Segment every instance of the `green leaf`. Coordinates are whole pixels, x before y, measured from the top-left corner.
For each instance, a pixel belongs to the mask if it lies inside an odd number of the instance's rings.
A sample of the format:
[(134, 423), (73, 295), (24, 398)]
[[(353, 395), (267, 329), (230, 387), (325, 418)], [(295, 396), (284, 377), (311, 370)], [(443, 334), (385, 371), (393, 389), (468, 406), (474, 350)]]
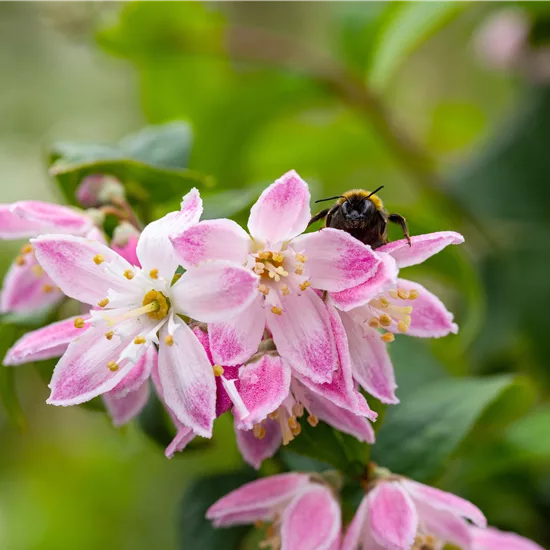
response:
[(488, 378), (467, 378), (442, 380), (427, 385), (407, 395), (398, 406), (387, 410), (385, 422), (378, 435), (377, 442), (372, 451), (373, 461), (397, 473), (409, 476), (420, 481), (432, 479), (439, 474), (445, 463), (472, 429), (481, 414), (515, 382), (512, 376), (497, 376)]
[(226, 550), (236, 550), (249, 529), (245, 526), (215, 529), (205, 517), (207, 509), (217, 500), (233, 490), (255, 479), (255, 475), (251, 470), (227, 474), (205, 477), (195, 480), (187, 487), (179, 509), (179, 547), (183, 550), (217, 550), (222, 548)]
[[(16, 368), (0, 366), (0, 399), (9, 418), (17, 428), (22, 429), (26, 428), (26, 419), (18, 399), (15, 382)], [(4, 357), (9, 348), (19, 336), (20, 332), (14, 325), (0, 325), (0, 357)]]
[(138, 417), (138, 424), (142, 431), (163, 448), (167, 447), (173, 439), (173, 430), (170, 430), (166, 411), (154, 392), (151, 392), (148, 402)]
[(367, 79), (374, 88), (385, 88), (396, 71), (406, 58), (423, 43), (468, 6), (468, 2), (400, 2), (394, 5), (394, 9), (390, 11), (379, 32), (378, 41), (374, 48), (373, 57)]
[(525, 455), (530, 459), (540, 461), (547, 464), (550, 459), (550, 439), (549, 435), (550, 419), (550, 405), (545, 405), (536, 410), (529, 415), (522, 418), (508, 428), (506, 433), (505, 440), (521, 453)]

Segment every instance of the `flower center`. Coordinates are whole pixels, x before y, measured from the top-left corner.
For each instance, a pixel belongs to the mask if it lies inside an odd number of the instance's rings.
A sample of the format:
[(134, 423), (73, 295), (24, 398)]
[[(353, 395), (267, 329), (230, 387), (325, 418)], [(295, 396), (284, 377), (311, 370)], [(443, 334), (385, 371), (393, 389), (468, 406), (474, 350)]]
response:
[(413, 546), (411, 550), (435, 550), (440, 547), (436, 538), (436, 537), (430, 534), (418, 534), (415, 539)]
[(271, 279), (278, 283), (281, 279), (281, 277), (288, 277), (289, 273), (284, 268), (283, 264), (286, 256), (280, 252), (260, 251), (255, 258), (256, 260), (253, 270), (264, 279), (270, 280)]
[(145, 295), (143, 299), (142, 306), (151, 308), (146, 313), (151, 318), (157, 320), (161, 320), (167, 316), (170, 308), (170, 301), (162, 292), (155, 290), (150, 290)]

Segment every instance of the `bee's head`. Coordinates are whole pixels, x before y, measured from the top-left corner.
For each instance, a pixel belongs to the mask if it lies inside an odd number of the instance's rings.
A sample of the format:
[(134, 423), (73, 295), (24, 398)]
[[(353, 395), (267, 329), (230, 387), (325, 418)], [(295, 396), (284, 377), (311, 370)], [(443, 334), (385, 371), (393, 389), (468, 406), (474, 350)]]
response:
[(345, 199), (341, 206), (342, 212), (345, 218), (352, 222), (364, 219), (376, 209), (375, 205), (367, 198), (363, 196), (358, 196), (356, 195)]

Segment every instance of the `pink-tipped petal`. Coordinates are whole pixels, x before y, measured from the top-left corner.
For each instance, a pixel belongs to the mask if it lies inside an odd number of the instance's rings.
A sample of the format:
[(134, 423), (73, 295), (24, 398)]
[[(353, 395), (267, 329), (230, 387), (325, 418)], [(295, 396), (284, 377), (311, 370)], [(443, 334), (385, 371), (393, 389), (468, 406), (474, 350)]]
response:
[(453, 314), (447, 310), (445, 306), (438, 297), (433, 294), (420, 284), (408, 280), (398, 279), (398, 287), (408, 291), (414, 290), (418, 293), (418, 297), (413, 300), (403, 300), (399, 299), (399, 306), (412, 306), (411, 323), (407, 332), (408, 335), (417, 337), (438, 338), (446, 336), (451, 333), (455, 334), (459, 331), (457, 324), (453, 322)]
[(165, 339), (169, 334), (167, 322), (160, 331), (158, 370), (164, 401), (180, 422), (192, 429), (198, 435), (205, 437), (211, 437), (215, 411), (216, 388), (212, 366), (203, 347), (191, 330), (182, 320), (176, 317), (174, 323), (176, 327), (172, 335), (173, 345), (166, 344)]
[(339, 504), (328, 487), (321, 485), (312, 484), (295, 497), (283, 512), (281, 530), (282, 550), (329, 550), (333, 547), (334, 541), (339, 539), (341, 526), (341, 512)]
[(111, 248), (127, 261), (134, 266), (141, 267), (136, 251), (137, 250), (138, 238), (137, 236), (130, 236), (124, 244), (119, 244), (119, 245), (112, 243)]
[(203, 221), (181, 232), (170, 237), (180, 263), (185, 269), (209, 260), (228, 260), (242, 265), (246, 264), (248, 253), (253, 242), (247, 233), (234, 221), (227, 219), (216, 219)]
[(263, 355), (259, 360), (242, 367), (239, 372), (240, 384), (239, 391), (249, 413), (247, 417), (243, 418), (236, 412), (237, 425), (241, 429), (251, 429), (254, 425), (262, 420), (270, 413), (275, 411), (289, 394), (291, 374), (290, 367), (280, 356)]
[(368, 494), (368, 512), (370, 528), (374, 538), (377, 542), (389, 550), (409, 550), (414, 542), (418, 527), (418, 515), (411, 499), (399, 483), (391, 482), (381, 482)]
[(134, 392), (143, 385), (146, 380), (148, 380), (154, 367), (156, 366), (158, 359), (158, 355), (155, 346), (150, 345), (129, 373), (109, 392), (112, 397), (117, 398), (122, 398), (129, 393)]
[[(309, 483), (309, 475), (297, 473), (285, 473), (264, 478), (248, 483), (224, 496), (210, 507), (206, 514), (207, 519), (212, 520), (215, 526), (248, 523), (252, 523), (257, 519), (268, 519), (273, 517), (275, 510), (289, 500), (302, 488)], [(231, 518), (231, 522), (223, 521), (227, 517)]]
[[(27, 333), (16, 342), (8, 351), (3, 361), (3, 365), (11, 366), (58, 357), (64, 353), (71, 342), (83, 334), (85, 330), (89, 328), (89, 324), (85, 324), (82, 329), (78, 329), (74, 326), (74, 322), (77, 317), (73, 317), (57, 322)], [(82, 319), (88, 319), (90, 315), (83, 315)]]
[(334, 370), (338, 367), (338, 358), (330, 321), (324, 302), (316, 293), (309, 289), (299, 295), (295, 293), (285, 296), (282, 314), (278, 315), (267, 311), (267, 325), (272, 334), (278, 351), (291, 365), (296, 372), (314, 382), (320, 383), (331, 382)]
[(114, 427), (123, 426), (138, 416), (145, 406), (149, 397), (149, 384), (146, 382), (141, 384), (138, 388), (121, 397), (118, 397), (109, 392), (103, 395), (103, 399), (106, 409), (112, 419)]
[(482, 512), (476, 506), (464, 499), (451, 493), (447, 492), (410, 480), (403, 480), (402, 484), (415, 501), (424, 502), (433, 508), (450, 512), (454, 514), (468, 519), (476, 525), (480, 527), (486, 527), (487, 523), (486, 519)]
[(411, 247), (405, 238), (397, 241), (392, 242), (377, 249), (377, 252), (385, 252), (391, 254), (395, 259), (399, 268), (403, 268), (421, 263), (442, 250), (449, 245), (456, 245), (464, 242), (464, 237), (458, 233), (451, 231), (443, 231), (420, 235), (411, 237)]
[(235, 426), (236, 441), (241, 454), (244, 460), (250, 465), (258, 471), (263, 461), (274, 456), (282, 443), (282, 436), (279, 424), (275, 421), (267, 418), (263, 426), (266, 434), (260, 439), (255, 436), (252, 430), (240, 430)]
[(214, 362), (223, 365), (238, 365), (243, 363), (256, 353), (264, 331), (266, 322), (266, 315), (263, 298), (259, 293), (246, 309), (225, 322), (209, 324), (209, 333), (210, 347)]
[(176, 435), (172, 441), (168, 446), (165, 451), (165, 456), (171, 460), (176, 452), (180, 452), (184, 450), (188, 443), (194, 439), (195, 435), (191, 429), (184, 426), (180, 426)]
[(292, 248), (298, 253), (304, 254), (307, 258), (304, 273), (308, 278), (314, 288), (335, 292), (342, 291), (365, 282), (375, 274), (381, 259), (371, 248), (347, 233), (338, 229), (327, 228), (298, 237), (292, 241)]
[(289, 240), (305, 231), (311, 217), (310, 202), (310, 194), (307, 183), (293, 170), (288, 172), (264, 190), (256, 203), (252, 206), (248, 223), (248, 227), (252, 237), (261, 242), (267, 241), (273, 244)]
[(13, 240), (34, 237), (39, 235), (42, 231), (42, 225), (21, 217), (13, 212), (14, 204), (0, 204), (0, 239)]
[(145, 270), (158, 269), (158, 273), (168, 281), (171, 281), (179, 264), (178, 259), (169, 240), (170, 235), (177, 234), (199, 221), (202, 211), (202, 200), (197, 189), (193, 188), (183, 199), (181, 203), (181, 210), (177, 212), (171, 212), (162, 218), (147, 225), (142, 232), (137, 245), (137, 257)]
[(352, 368), (354, 379), (370, 394), (387, 404), (395, 404), (400, 402), (394, 393), (397, 387), (393, 367), (387, 349), (387, 344), (382, 340), (379, 332), (347, 313), (341, 312), (341, 319), (347, 335)]
[(86, 303), (94, 305), (106, 297), (110, 289), (123, 293), (127, 291), (128, 281), (123, 275), (125, 271), (132, 268), (130, 264), (115, 252), (106, 246), (96, 241), (68, 235), (46, 235), (32, 240), (37, 260), (42, 267), (67, 296)]
[(467, 521), (445, 510), (439, 510), (422, 503), (415, 501), (420, 523), (424, 531), (433, 535), (439, 540), (446, 542), (460, 548), (467, 550), (471, 549), (472, 538)]
[(228, 261), (218, 260), (203, 264), (199, 267), (191, 268), (181, 277), (171, 289), (173, 300), (172, 306), (179, 313), (183, 313), (194, 319), (204, 322), (215, 322), (224, 321), (232, 318), (247, 308), (258, 295), (257, 287), (259, 278), (251, 271)]
[(472, 527), (471, 529), (473, 541), (472, 546), (472, 550), (543, 550), (543, 548), (533, 541), (530, 540), (511, 532), (505, 532), (491, 527), (483, 529)]
[(364, 537), (364, 532), (367, 526), (366, 522), (368, 511), (368, 500), (366, 496), (362, 499), (354, 517), (347, 530), (340, 550), (361, 550), (361, 543)]
[(342, 311), (348, 311), (364, 305), (387, 289), (395, 287), (397, 280), (398, 269), (395, 261), (390, 255), (384, 254), (379, 254), (380, 262), (377, 267), (376, 272), (366, 281), (354, 287), (338, 292), (331, 292), (330, 296), (335, 306)]
[[(101, 327), (92, 327), (76, 338), (69, 346), (55, 368), (50, 384), (51, 394), (47, 403), (54, 405), (68, 406), (82, 403), (111, 390), (127, 375), (135, 365), (127, 359), (120, 360), (121, 355), (128, 345), (132, 345), (133, 338), (138, 335), (142, 327), (138, 321), (132, 320), (120, 324), (113, 329), (120, 332), (109, 340), (105, 336), (105, 329)], [(113, 371), (107, 366), (113, 360), (118, 366), (117, 370)]]

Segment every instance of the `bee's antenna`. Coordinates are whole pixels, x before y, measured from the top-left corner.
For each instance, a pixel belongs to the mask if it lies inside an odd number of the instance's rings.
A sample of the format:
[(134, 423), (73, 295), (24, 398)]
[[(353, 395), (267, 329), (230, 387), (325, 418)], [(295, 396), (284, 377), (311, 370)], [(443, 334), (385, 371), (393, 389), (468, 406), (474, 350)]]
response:
[(366, 198), (369, 198), (383, 188), (384, 188), (383, 184), (382, 186), (378, 187), (375, 191), (371, 192)]
[(343, 198), (347, 200), (346, 197), (342, 196), (333, 196), (335, 197), (323, 198), (325, 199), (316, 200), (315, 203), (318, 203), (326, 201), (333, 200), (340, 198)]

